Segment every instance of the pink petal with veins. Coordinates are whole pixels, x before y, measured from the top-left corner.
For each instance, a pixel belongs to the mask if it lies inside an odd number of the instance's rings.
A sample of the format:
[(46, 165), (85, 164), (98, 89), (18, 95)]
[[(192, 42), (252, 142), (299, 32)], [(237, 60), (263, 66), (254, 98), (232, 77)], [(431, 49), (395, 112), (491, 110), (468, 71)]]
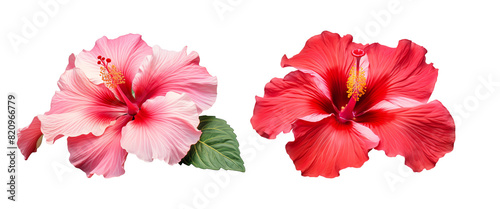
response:
[(199, 113), (211, 107), (216, 100), (217, 90), (217, 79), (209, 74), (205, 67), (199, 65), (200, 58), (196, 52), (186, 53), (186, 48), (179, 52), (164, 50), (157, 46), (153, 46), (153, 55), (146, 58), (142, 64), (138, 73), (133, 83), (133, 87), (138, 103), (160, 96), (164, 96), (168, 92), (175, 92), (179, 94), (186, 93), (193, 101), (196, 105)]
[(189, 150), (191, 145), (196, 143), (200, 139), (201, 133), (197, 128), (199, 121), (199, 117), (195, 103), (190, 98), (187, 94), (178, 94), (173, 92), (169, 92), (164, 96), (158, 96), (145, 102), (134, 120), (130, 121), (122, 130), (122, 136), (121, 145), (127, 152), (135, 154), (141, 159), (147, 161), (151, 161), (154, 159), (159, 159), (171, 164), (177, 163), (186, 155)]

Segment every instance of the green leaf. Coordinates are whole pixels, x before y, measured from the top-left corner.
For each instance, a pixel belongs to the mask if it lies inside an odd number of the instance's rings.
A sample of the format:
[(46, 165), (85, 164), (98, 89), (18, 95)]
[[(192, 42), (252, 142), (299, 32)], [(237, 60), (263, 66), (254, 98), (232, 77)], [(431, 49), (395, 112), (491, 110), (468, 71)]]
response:
[(202, 131), (200, 139), (196, 144), (192, 145), (189, 151), (179, 164), (183, 164), (192, 165), (199, 168), (217, 170), (221, 169), (230, 170), (234, 170), (244, 172), (245, 170), (244, 163), (240, 156), (239, 145), (233, 130), (226, 122), (225, 120), (219, 119), (214, 116), (200, 116), (200, 122), (198, 129)]

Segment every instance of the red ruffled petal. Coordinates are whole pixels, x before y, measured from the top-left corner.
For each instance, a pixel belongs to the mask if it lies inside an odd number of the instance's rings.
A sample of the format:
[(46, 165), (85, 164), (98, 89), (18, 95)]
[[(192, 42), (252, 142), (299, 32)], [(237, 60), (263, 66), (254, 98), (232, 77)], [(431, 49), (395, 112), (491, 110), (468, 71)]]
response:
[(391, 48), (375, 43), (368, 46), (365, 49), (370, 65), (369, 76), (367, 77), (366, 92), (360, 99), (355, 108), (355, 112), (362, 112), (367, 110), (378, 103), (383, 100), (390, 100), (394, 98), (406, 98), (423, 103), (427, 102), (434, 88), (435, 83), (437, 79), (438, 71), (432, 64), (426, 64), (425, 59), (426, 49), (408, 40), (401, 40), (396, 48)]
[(265, 87), (265, 94), (263, 98), (257, 96), (253, 117), (250, 119), (254, 129), (262, 136), (273, 140), (279, 133), (284, 132), (286, 133), (290, 131), (294, 122), (299, 118), (311, 115), (322, 114), (329, 114), (334, 112), (334, 108), (330, 99), (325, 95), (328, 93), (323, 91), (316, 83), (318, 80), (310, 74), (304, 73), (300, 71), (295, 71), (288, 74), (284, 79), (276, 78), (272, 79)]
[(335, 33), (325, 31), (319, 35), (314, 36), (309, 39), (300, 53), (288, 59), (286, 55), (282, 58), (281, 65), (283, 67), (291, 66), (301, 70), (311, 70), (317, 73), (326, 81), (328, 88), (331, 92), (330, 96), (335, 106), (339, 109), (347, 103), (349, 99), (347, 96), (347, 86), (346, 84), (350, 68), (354, 65), (355, 59), (352, 55), (352, 50), (357, 49), (363, 49), (365, 46), (361, 44), (353, 43), (351, 35), (346, 35), (342, 37)]
[(92, 134), (82, 135), (75, 137), (68, 137), (68, 149), (70, 153), (70, 161), (75, 167), (79, 168), (86, 173), (89, 178), (94, 174), (102, 175), (106, 178), (120, 176), (125, 172), (124, 168), (124, 164), (128, 153), (122, 148), (120, 142), (122, 135), (122, 129), (133, 117), (126, 115), (117, 119), (116, 123), (106, 128), (105, 132), (100, 136), (95, 136)]
[(324, 119), (318, 122), (310, 122), (302, 120), (298, 120), (294, 125), (293, 131), (295, 136), (295, 141), (289, 142), (286, 146), (287, 153), (294, 162), (296, 169), (302, 171), (302, 175), (314, 177), (321, 176), (331, 178), (339, 176), (339, 170), (349, 167), (361, 167), (368, 159), (368, 151), (378, 144), (379, 138), (366, 127), (356, 123), (351, 122), (344, 124), (340, 123), (332, 116)]
[(455, 138), (455, 127), (453, 119), (448, 111), (439, 101), (435, 100), (427, 104), (408, 108), (401, 108), (386, 110), (381, 109), (370, 111), (356, 118), (356, 121), (363, 124), (372, 129), (374, 133), (380, 137), (380, 143), (375, 149), (380, 150), (384, 150), (388, 156), (392, 157), (397, 155), (401, 155), (405, 157), (405, 164), (411, 168), (416, 172), (420, 172), (424, 169), (430, 169), (434, 167), (437, 161), (447, 153), (452, 151)]

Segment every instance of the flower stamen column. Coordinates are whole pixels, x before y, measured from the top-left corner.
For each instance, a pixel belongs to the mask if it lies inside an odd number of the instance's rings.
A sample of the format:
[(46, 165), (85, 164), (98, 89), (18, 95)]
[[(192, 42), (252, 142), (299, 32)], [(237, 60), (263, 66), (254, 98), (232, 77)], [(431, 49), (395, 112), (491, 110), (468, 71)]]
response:
[(360, 49), (356, 49), (352, 51), (352, 55), (355, 57), (356, 61), (355, 65), (355, 69), (351, 69), (349, 77), (347, 83), (348, 90), (347, 92), (350, 99), (347, 105), (342, 108), (338, 118), (340, 122), (345, 123), (353, 119), (354, 118), (354, 114), (353, 110), (357, 101), (359, 101), (359, 99), (365, 92), (366, 85), (366, 81), (365, 72), (363, 71), (360, 72), (360, 60), (365, 54), (364, 50)]
[(97, 59), (98, 59), (97, 64), (102, 65), (101, 68), (100, 66), (101, 71), (100, 75), (105, 84), (108, 88), (116, 88), (119, 93), (121, 98), (126, 104), (128, 108), (128, 114), (132, 116), (134, 116), (138, 113), (139, 109), (139, 108), (136, 104), (131, 102), (118, 85), (126, 83), (124, 77), (122, 73), (116, 69), (115, 65), (111, 65), (111, 67), (109, 67), (109, 63), (111, 62), (111, 58), (106, 58), (102, 56), (98, 56)]

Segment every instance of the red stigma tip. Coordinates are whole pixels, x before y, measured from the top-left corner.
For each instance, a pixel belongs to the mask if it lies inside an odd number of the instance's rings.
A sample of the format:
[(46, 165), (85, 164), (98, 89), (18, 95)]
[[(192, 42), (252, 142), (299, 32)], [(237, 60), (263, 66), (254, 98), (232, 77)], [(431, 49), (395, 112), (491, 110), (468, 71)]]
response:
[(361, 57), (365, 55), (365, 51), (361, 49), (355, 49), (352, 51), (352, 55), (356, 57)]
[(107, 63), (111, 62), (111, 60), (112, 59), (108, 58), (106, 60)]
[(97, 64), (100, 65), (101, 65), (101, 61), (98, 61)]
[(100, 55), (96, 58), (100, 60), (102, 57)]

